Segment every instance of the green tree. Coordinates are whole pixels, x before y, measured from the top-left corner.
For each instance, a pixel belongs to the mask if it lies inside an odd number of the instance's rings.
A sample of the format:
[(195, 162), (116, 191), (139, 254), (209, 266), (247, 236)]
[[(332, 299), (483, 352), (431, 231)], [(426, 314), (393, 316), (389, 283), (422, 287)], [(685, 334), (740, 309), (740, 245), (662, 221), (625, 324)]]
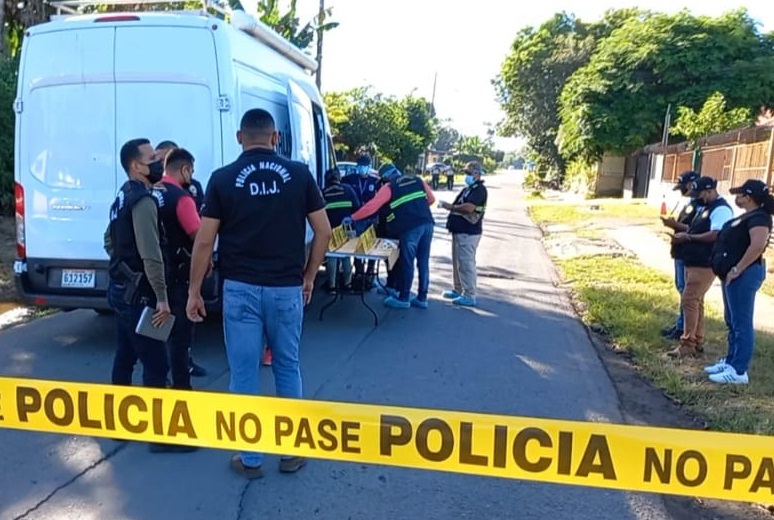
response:
[(15, 117), (13, 110), (13, 103), (16, 93), (18, 59), (5, 59), (0, 62), (0, 214), (10, 215), (13, 211), (14, 155)]
[(558, 13), (537, 28), (527, 27), (518, 33), (494, 83), (498, 98), (507, 118), (499, 124), (499, 134), (506, 136), (523, 136), (531, 148), (541, 155), (546, 168), (563, 174), (565, 167), (565, 158), (560, 154), (556, 141), (560, 124), (559, 109), (559, 97), (569, 77), (580, 68), (587, 64), (598, 41), (604, 38), (630, 18), (639, 15), (641, 11), (634, 9), (609, 10), (600, 22), (593, 24), (584, 23), (571, 14)]
[(304, 51), (311, 46), (317, 33), (328, 31), (339, 26), (338, 22), (326, 21), (332, 13), (332, 8), (327, 8), (323, 17), (316, 17), (311, 21), (302, 25), (297, 14), (297, 0), (291, 0), (287, 11), (283, 14), (280, 10), (280, 2), (276, 0), (259, 0), (258, 5), (258, 13), (261, 21), (273, 29), (279, 34)]
[(726, 109), (726, 100), (723, 94), (715, 91), (706, 101), (698, 112), (691, 108), (682, 106), (678, 108), (678, 117), (671, 130), (671, 134), (684, 136), (688, 140), (694, 143), (698, 138), (731, 130), (750, 125), (753, 121), (751, 109), (743, 107), (732, 109)]
[(363, 152), (378, 153), (385, 159), (393, 161), (400, 169), (415, 165), (419, 157), (436, 136), (436, 122), (431, 105), (425, 99), (408, 96), (402, 99), (397, 99), (375, 92), (370, 88), (363, 87), (340, 93), (328, 93), (325, 97), (326, 106), (333, 129), (334, 137), (338, 149), (353, 154)]
[(588, 64), (575, 72), (569, 79), (560, 97), (561, 124), (558, 136), (559, 150), (565, 158), (597, 158), (606, 152), (625, 154), (644, 145), (660, 140), (664, 115), (668, 104), (698, 109), (713, 92), (723, 92), (731, 108), (746, 107), (757, 112), (760, 106), (774, 104), (774, 36), (762, 34), (743, 8), (717, 18), (697, 17), (685, 11), (676, 14), (646, 13), (629, 19), (598, 44)]
[(437, 132), (437, 137), (431, 146), (436, 150), (443, 151), (448, 151), (453, 150), (460, 138), (460, 135), (458, 131), (449, 125), (444, 125), (439, 128)]

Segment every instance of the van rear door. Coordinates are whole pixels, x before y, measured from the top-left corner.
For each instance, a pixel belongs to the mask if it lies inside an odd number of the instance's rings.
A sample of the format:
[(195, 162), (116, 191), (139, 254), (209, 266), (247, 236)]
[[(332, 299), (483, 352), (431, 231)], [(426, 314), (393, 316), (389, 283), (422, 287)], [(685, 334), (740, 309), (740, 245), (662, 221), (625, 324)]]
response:
[(207, 24), (199, 27), (167, 25), (157, 21), (158, 25), (118, 25), (116, 29), (115, 54), (117, 144), (140, 136), (149, 138), (154, 146), (163, 140), (170, 140), (191, 152), (195, 159), (195, 177), (205, 188), (212, 170), (222, 165), (221, 117), (218, 108), (220, 90), (214, 37)]
[(114, 29), (98, 26), (93, 28), (33, 33), (25, 43), (20, 78), (20, 106), (18, 136), (17, 175), (24, 192), (24, 226), (30, 285), (33, 292), (82, 292), (106, 284), (107, 280), (95, 267), (108, 259), (103, 247), (103, 233), (107, 225), (109, 208), (117, 191), (115, 155), (115, 103), (113, 67)]

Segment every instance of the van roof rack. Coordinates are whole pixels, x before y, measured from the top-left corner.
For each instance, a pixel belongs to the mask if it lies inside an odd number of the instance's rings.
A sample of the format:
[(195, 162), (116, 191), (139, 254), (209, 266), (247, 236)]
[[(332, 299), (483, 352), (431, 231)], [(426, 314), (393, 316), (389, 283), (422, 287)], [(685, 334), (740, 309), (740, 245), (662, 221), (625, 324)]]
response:
[[(87, 14), (80, 11), (79, 8), (96, 6), (105, 7), (119, 6), (180, 4), (184, 3), (179, 0), (49, 0), (47, 3), (57, 11), (56, 15), (78, 15)], [(210, 0), (201, 0), (202, 9), (198, 10), (186, 9), (188, 10), (164, 11), (167, 12), (183, 12), (211, 15), (210, 10), (214, 11), (224, 16), (228, 15), (231, 11)], [(150, 12), (141, 10), (133, 12)]]
[[(316, 60), (255, 17), (242, 10), (233, 10), (227, 5), (222, 5), (210, 0), (201, 0), (201, 9), (158, 11), (162, 13), (191, 14), (215, 17), (222, 19), (229, 18), (228, 23), (268, 46), (290, 60), (303, 69), (313, 73), (317, 70), (318, 64)], [(85, 14), (80, 9), (87, 7), (101, 6), (99, 7), (114, 6), (181, 4), (179, 0), (51, 0), (47, 2), (58, 14), (52, 15), (51, 19), (60, 19)], [(153, 12), (149, 10), (127, 11), (132, 13)], [(213, 16), (212, 11), (216, 13), (221, 16)]]

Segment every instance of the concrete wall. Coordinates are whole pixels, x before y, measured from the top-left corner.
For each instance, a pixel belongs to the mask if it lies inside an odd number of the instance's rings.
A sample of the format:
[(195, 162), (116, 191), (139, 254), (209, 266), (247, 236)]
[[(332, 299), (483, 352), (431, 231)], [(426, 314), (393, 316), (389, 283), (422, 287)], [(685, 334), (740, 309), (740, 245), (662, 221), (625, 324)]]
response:
[(598, 172), (594, 192), (595, 197), (623, 197), (625, 165), (626, 158), (617, 156), (605, 155), (602, 160), (598, 164)]

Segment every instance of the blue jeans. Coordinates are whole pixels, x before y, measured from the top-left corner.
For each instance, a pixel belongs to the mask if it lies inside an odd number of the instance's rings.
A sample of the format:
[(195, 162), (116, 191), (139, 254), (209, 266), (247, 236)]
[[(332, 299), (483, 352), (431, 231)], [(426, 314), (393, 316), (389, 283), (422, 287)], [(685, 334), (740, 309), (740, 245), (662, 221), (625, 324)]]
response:
[(754, 303), (756, 293), (760, 288), (765, 278), (765, 271), (763, 265), (756, 262), (744, 270), (737, 278), (727, 285), (723, 282), (724, 317), (728, 330), (728, 350), (726, 356), (726, 363), (732, 366), (739, 375), (746, 373), (749, 367), (753, 355), (755, 338), (754, 321)]
[[(230, 371), (230, 384), (229, 389), (232, 393), (258, 395), (259, 391), (259, 364), (266, 336), (272, 352), (272, 368), (277, 396), (287, 398), (302, 398), (302, 380), (300, 371), (299, 354), (304, 308), (301, 286), (291, 287), (270, 287), (253, 285), (226, 279), (223, 286), (223, 319), (226, 350)], [(263, 459), (263, 453), (242, 452), (242, 461), (247, 466), (261, 466)]]
[[(676, 289), (681, 296), (685, 286), (685, 265), (683, 259), (674, 259), (675, 274), (674, 278)], [(677, 330), (682, 332), (684, 327), (684, 314), (681, 304), (678, 318), (675, 327)]]
[(131, 386), (134, 367), (139, 359), (143, 367), (142, 381), (145, 387), (166, 388), (167, 373), (169, 367), (165, 343), (134, 333), (145, 305), (155, 309), (156, 303), (155, 298), (149, 297), (141, 297), (135, 304), (128, 304), (124, 302), (123, 297), (127, 285), (123, 282), (111, 280), (109, 284), (107, 296), (109, 305), (115, 314), (117, 342), (112, 371), (112, 384)]
[(429, 267), (430, 251), (434, 229), (434, 223), (423, 224), (404, 233), (400, 238), (400, 251), (399, 262), (402, 281), (399, 288), (399, 299), (403, 301), (409, 301), (414, 275), (414, 263), (416, 262), (418, 274), (418, 283), (417, 300), (426, 301), (429, 288)]

